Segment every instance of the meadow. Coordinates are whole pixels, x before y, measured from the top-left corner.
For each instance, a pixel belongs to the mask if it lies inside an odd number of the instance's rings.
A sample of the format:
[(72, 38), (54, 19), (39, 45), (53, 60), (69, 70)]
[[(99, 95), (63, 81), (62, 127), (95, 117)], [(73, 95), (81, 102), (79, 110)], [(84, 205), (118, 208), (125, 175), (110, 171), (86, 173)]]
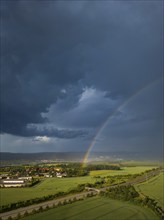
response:
[(88, 183), (93, 183), (97, 181), (94, 177), (96, 175), (102, 176), (113, 175), (111, 176), (118, 175), (132, 174), (139, 173), (144, 172), (144, 171), (152, 169), (154, 167), (150, 167), (145, 166), (141, 167), (126, 167), (122, 169), (124, 170), (113, 171), (109, 171), (109, 170), (105, 171), (101, 170), (102, 171), (91, 171), (90, 176), (79, 177), (63, 178), (47, 178), (37, 185), (33, 187), (27, 188), (10, 188), (6, 189), (2, 188), (0, 190), (1, 197), (0, 195), (0, 203), (1, 205), (5, 205), (10, 203), (14, 203), (20, 201), (24, 201), (26, 200), (44, 196), (54, 194), (61, 191), (66, 192), (74, 188), (79, 184)]
[(23, 188), (6, 188), (0, 189), (1, 196), (0, 199), (1, 199), (0, 204), (3, 205), (16, 202), (18, 201), (22, 201), (34, 198), (41, 197), (48, 195), (54, 194), (58, 192), (66, 192), (74, 188), (79, 184), (87, 183), (93, 183), (96, 181), (93, 177), (87, 176), (85, 177), (81, 177), (63, 178), (59, 178), (53, 177), (55, 178), (49, 178), (45, 179), (40, 183), (37, 185), (33, 187)]
[(133, 167), (124, 167), (120, 170), (100, 170), (90, 171), (90, 176), (109, 176), (122, 175), (135, 174), (139, 174), (146, 171), (146, 170), (150, 170), (154, 168), (155, 168), (157, 167), (149, 166), (135, 166)]
[(164, 172), (162, 172), (157, 176), (156, 176), (153, 178), (152, 178), (146, 182), (141, 184), (139, 184), (135, 186), (136, 190), (147, 196), (148, 196), (153, 199), (155, 199), (158, 203), (158, 205), (164, 209), (164, 187), (163, 189), (164, 185)]
[(105, 220), (109, 219), (120, 220), (139, 220), (157, 220), (159, 219), (150, 209), (144, 208), (140, 206), (134, 205), (127, 202), (124, 202), (96, 196), (97, 197), (88, 198), (88, 199), (64, 206), (59, 207), (54, 209), (30, 216), (24, 218), (21, 220), (43, 220), (41, 219), (51, 220), (55, 219), (62, 220), (67, 220), (65, 219), (74, 220), (85, 220), (83, 219), (92, 220)]

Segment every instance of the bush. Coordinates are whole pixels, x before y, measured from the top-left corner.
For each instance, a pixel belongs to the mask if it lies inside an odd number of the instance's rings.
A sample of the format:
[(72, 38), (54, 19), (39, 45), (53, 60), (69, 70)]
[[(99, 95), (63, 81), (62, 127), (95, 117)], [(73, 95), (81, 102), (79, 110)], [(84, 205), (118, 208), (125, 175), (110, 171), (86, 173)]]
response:
[(73, 199), (73, 202), (77, 201), (77, 198), (75, 196)]
[(56, 208), (56, 205), (54, 203), (52, 207), (55, 208)]
[(69, 198), (68, 203), (71, 204), (72, 202), (71, 198), (70, 200)]
[(31, 213), (32, 214), (36, 214), (36, 212), (37, 212), (34, 208)]
[(45, 208), (45, 210), (48, 210), (49, 208), (48, 204)]
[(16, 217), (16, 219), (20, 219), (21, 218), (21, 214), (19, 212)]
[(43, 211), (43, 207), (41, 205), (39, 208), (39, 212), (42, 212)]
[(65, 199), (63, 202), (63, 205), (66, 205), (67, 203), (67, 201)]
[(115, 199), (124, 200), (128, 201), (129, 200), (134, 201), (134, 197), (135, 198), (139, 197), (139, 194), (138, 193), (133, 186), (129, 185), (130, 186), (118, 186), (114, 188), (109, 189), (105, 192), (100, 192), (100, 196), (101, 195)]
[(28, 216), (30, 214), (26, 211), (24, 214), (24, 217)]
[(63, 204), (59, 201), (57, 205), (60, 206)]

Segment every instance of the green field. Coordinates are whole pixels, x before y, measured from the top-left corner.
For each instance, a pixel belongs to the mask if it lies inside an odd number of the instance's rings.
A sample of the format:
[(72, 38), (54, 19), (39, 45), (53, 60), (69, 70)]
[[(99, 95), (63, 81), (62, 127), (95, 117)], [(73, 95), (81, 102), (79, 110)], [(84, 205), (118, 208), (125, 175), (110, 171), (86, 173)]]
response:
[(145, 195), (150, 197), (150, 198), (154, 199), (158, 202), (159, 206), (161, 206), (164, 210), (164, 173), (161, 173), (157, 176), (156, 176), (153, 178), (149, 180), (148, 181), (148, 182), (140, 184), (135, 186), (137, 190)]
[(141, 161), (133, 160), (129, 160), (127, 161), (121, 161), (120, 163), (121, 165), (126, 167), (137, 166), (158, 166), (158, 167), (163, 165), (163, 160), (154, 161), (150, 160), (152, 161), (148, 160), (139, 160)]
[(43, 219), (50, 220), (56, 219), (59, 220), (68, 220), (66, 219), (73, 220), (82, 220), (86, 219), (99, 220), (106, 220), (108, 219), (115, 220), (157, 220), (159, 219), (151, 210), (125, 202), (113, 200), (108, 199), (108, 198), (97, 197), (93, 197), (87, 199), (83, 201), (80, 201), (75, 203), (60, 207), (31, 216), (23, 218), (23, 220), (45, 220)]
[(93, 183), (96, 181), (93, 177), (87, 176), (86, 177), (82, 177), (62, 178), (48, 178), (44, 180), (44, 181), (33, 187), (29, 188), (1, 188), (0, 192), (1, 196), (0, 197), (0, 201), (1, 205), (12, 203), (19, 201), (26, 200), (38, 197), (42, 197), (46, 195), (49, 195), (54, 194), (61, 191), (65, 192), (72, 189), (78, 185), (79, 184), (85, 183), (90, 182), (88, 183)]
[(121, 169), (123, 170), (100, 170), (90, 171), (90, 176), (107, 176), (111, 175), (109, 176), (121, 175), (134, 174), (138, 174), (147, 170), (150, 170), (157, 167), (147, 166), (137, 166), (135, 167), (125, 167)]
[[(122, 169), (124, 170), (116, 171), (93, 171), (91, 172), (91, 176), (80, 177), (62, 178), (48, 178), (39, 184), (33, 187), (29, 188), (12, 188), (0, 189), (0, 204), (3, 205), (11, 203), (14, 203), (18, 201), (22, 201), (38, 197), (46, 196), (47, 195), (54, 194), (60, 191), (66, 192), (67, 191), (75, 187), (79, 184), (88, 183), (93, 183), (97, 180), (93, 177), (94, 175), (92, 174), (104, 176), (107, 175), (113, 175), (111, 176), (117, 175), (132, 174), (144, 172), (146, 170), (152, 169), (154, 167), (150, 167), (144, 166), (146, 167), (129, 167)], [(97, 174), (95, 174), (99, 172), (101, 173)], [(106, 174), (103, 173), (106, 172)]]

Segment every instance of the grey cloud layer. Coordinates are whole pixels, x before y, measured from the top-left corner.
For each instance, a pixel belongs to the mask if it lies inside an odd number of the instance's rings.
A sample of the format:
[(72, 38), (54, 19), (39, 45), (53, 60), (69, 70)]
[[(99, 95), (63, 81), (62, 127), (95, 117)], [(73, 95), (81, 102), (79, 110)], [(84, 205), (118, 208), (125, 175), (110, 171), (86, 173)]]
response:
[[(51, 1), (47, 3), (46, 1), (7, 1), (2, 3), (2, 28), (1, 35), (3, 44), (2, 49), (2, 74), (1, 81), (2, 93), (1, 100), (2, 122), (1, 132), (22, 136), (30, 136), (43, 135), (52, 136), (60, 138), (77, 138), (88, 134), (87, 128), (99, 127), (104, 120), (115, 110), (120, 102), (125, 100), (144, 86), (162, 76), (162, 11), (161, 2), (147, 2), (143, 3), (131, 2), (95, 2), (89, 1), (67, 2)], [(79, 106), (79, 101), (84, 91), (84, 88), (93, 88), (98, 97), (91, 97), (95, 100), (94, 104), (90, 99), (89, 103), (84, 102)], [(55, 128), (50, 132), (46, 127), (42, 133), (35, 129), (28, 130), (26, 125), (33, 124), (53, 123)], [(150, 117), (154, 117), (161, 107), (161, 103), (158, 103), (157, 108), (151, 111)], [(78, 127), (77, 132), (73, 129)], [(114, 101), (115, 105), (111, 104)], [(154, 95), (156, 98), (156, 91)]]

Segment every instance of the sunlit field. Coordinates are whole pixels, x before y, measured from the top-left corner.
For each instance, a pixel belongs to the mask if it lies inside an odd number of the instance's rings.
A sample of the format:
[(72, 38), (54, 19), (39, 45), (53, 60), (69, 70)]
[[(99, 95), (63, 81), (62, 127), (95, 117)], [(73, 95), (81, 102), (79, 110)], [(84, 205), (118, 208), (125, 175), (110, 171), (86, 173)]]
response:
[(62, 178), (48, 178), (42, 181), (42, 182), (35, 186), (30, 188), (20, 188), (0, 189), (1, 191), (1, 205), (7, 204), (19, 201), (22, 201), (38, 197), (40, 197), (57, 193), (58, 192), (65, 192), (74, 188), (79, 184), (86, 183), (93, 183), (96, 181), (95, 178), (88, 176), (84, 177), (80, 177)]
[(159, 218), (149, 209), (143, 208), (140, 206), (134, 205), (127, 202), (112, 200), (105, 198), (98, 197), (95, 197), (64, 206), (53, 209), (37, 214), (23, 218), (22, 220), (51, 220), (55, 219), (60, 220), (68, 220), (66, 219), (73, 220), (82, 220), (86, 219), (95, 220), (105, 220), (109, 219), (114, 220), (158, 220)]
[(140, 184), (136, 185), (136, 190), (137, 190), (145, 195), (150, 197), (150, 198), (154, 199), (158, 202), (159, 206), (161, 206), (164, 210), (164, 172), (162, 173), (161, 173), (157, 176), (156, 176), (153, 178), (149, 180), (145, 183)]
[(149, 166), (138, 166), (134, 167), (123, 167), (122, 170), (100, 170), (92, 171), (90, 172), (90, 176), (107, 176), (111, 175), (109, 176), (122, 175), (133, 174), (137, 174), (147, 171), (145, 170), (150, 170), (154, 168), (155, 168), (157, 167)]
[(61, 191), (66, 192), (69, 190), (73, 189), (75, 187), (79, 184), (88, 183), (93, 183), (97, 181), (97, 180), (93, 177), (97, 175), (104, 176), (112, 175), (110, 176), (119, 175), (132, 174), (144, 172), (144, 171), (152, 169), (154, 167), (146, 167), (142, 166), (144, 167), (131, 167), (123, 168), (122, 170), (118, 171), (111, 171), (107, 170), (93, 171), (90, 172), (90, 176), (81, 177), (61, 178), (48, 178), (42, 181), (42, 182), (35, 186), (30, 188), (16, 188), (4, 189), (0, 189), (1, 195), (0, 199), (1, 205), (9, 204), (10, 203), (14, 203), (18, 201), (22, 201), (38, 197), (54, 194)]

